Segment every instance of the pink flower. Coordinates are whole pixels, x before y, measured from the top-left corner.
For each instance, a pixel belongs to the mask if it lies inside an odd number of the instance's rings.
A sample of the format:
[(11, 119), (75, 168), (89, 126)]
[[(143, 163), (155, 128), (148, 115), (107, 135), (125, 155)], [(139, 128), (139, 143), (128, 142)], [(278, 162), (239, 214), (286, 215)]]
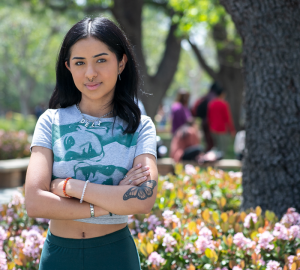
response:
[(300, 238), (300, 229), (298, 225), (294, 225), (290, 227), (289, 230), (290, 239)]
[(25, 200), (25, 199), (21, 193), (17, 191), (18, 192), (14, 192), (13, 196), (12, 194), (12, 199), (8, 206), (8, 207), (12, 207), (10, 206), (15, 205), (24, 204)]
[(199, 235), (200, 236), (201, 236), (207, 239), (207, 240), (211, 240), (212, 238), (212, 234), (211, 230), (206, 227), (204, 227), (200, 230)]
[(237, 172), (229, 171), (228, 173), (231, 178), (241, 178), (242, 176), (242, 172)]
[(245, 250), (248, 248), (252, 248), (255, 243), (254, 241), (250, 241), (252, 240), (247, 238), (242, 234), (244, 233), (238, 232), (240, 233), (236, 233), (233, 238), (233, 243), (239, 248)]
[(155, 266), (159, 266), (165, 262), (165, 261), (161, 256), (161, 255), (156, 252), (152, 252), (148, 258), (148, 261), (152, 264), (157, 265)]
[(169, 226), (172, 221), (172, 216), (174, 212), (169, 210), (165, 210), (162, 214), (162, 215), (164, 219), (164, 224), (166, 227)]
[(149, 217), (144, 219), (144, 222), (148, 222), (149, 223), (148, 228), (150, 230), (154, 230), (155, 228), (156, 227), (161, 224), (161, 223), (158, 218), (154, 215), (150, 215)]
[(288, 238), (288, 230), (283, 224), (277, 223), (276, 223), (274, 227), (273, 235), (279, 239), (286, 240), (288, 240), (289, 236)]
[(183, 181), (185, 183), (186, 183), (190, 180), (190, 176), (186, 176), (188, 175), (184, 176)]
[(173, 246), (177, 244), (177, 242), (171, 235), (167, 233), (166, 235), (165, 233), (165, 236), (163, 240), (163, 244), (161, 245), (166, 246), (165, 252), (169, 252), (167, 251), (173, 252), (174, 250), (175, 249), (171, 246)]
[(35, 218), (35, 220), (39, 223), (48, 223), (49, 225), (50, 219), (42, 218)]
[(269, 243), (272, 241), (273, 241), (274, 238), (270, 232), (266, 231), (265, 232), (259, 235), (259, 238), (257, 247), (256, 249), (259, 254), (261, 249), (265, 249), (272, 250), (274, 247), (274, 245)]
[(203, 192), (202, 197), (204, 199), (211, 200), (212, 198), (212, 196), (209, 190), (207, 190)]
[(20, 236), (16, 236), (14, 240), (15, 240), (16, 247), (19, 248), (23, 248), (24, 247), (24, 243), (22, 238)]
[(163, 227), (157, 226), (155, 230), (154, 239), (156, 241), (160, 240), (159, 239), (159, 238), (163, 237), (166, 233), (167, 230)]
[(300, 237), (300, 229), (298, 225), (294, 225), (289, 228), (289, 229), (284, 226), (284, 225), (280, 223), (276, 223), (274, 228), (273, 235), (279, 239), (286, 240), (292, 240)]
[(293, 264), (295, 256), (292, 255), (288, 257), (289, 269), (291, 269), (292, 264)]
[(193, 206), (193, 207), (198, 208), (200, 204), (199, 197), (196, 195), (192, 195), (192, 196), (188, 198), (189, 202), (191, 202)]
[(7, 237), (7, 233), (3, 227), (1, 225), (0, 227), (0, 242), (1, 242), (5, 241)]
[(167, 181), (164, 181), (163, 185), (163, 189), (170, 190), (174, 189), (174, 184)]
[(173, 214), (173, 211), (167, 210), (165, 210), (162, 215), (164, 218), (164, 224), (166, 227), (170, 225), (173, 222), (177, 224), (177, 226), (180, 226), (180, 220), (177, 216)]
[(45, 239), (40, 233), (35, 230), (32, 229), (32, 230), (26, 232), (26, 238), (23, 250), (24, 255), (31, 257), (35, 259), (40, 255), (40, 250), (42, 249)]
[(261, 266), (264, 266), (266, 264), (264, 260), (263, 259), (259, 259), (258, 261)]
[(186, 164), (185, 167), (185, 173), (189, 175), (195, 175), (197, 172), (194, 166), (190, 164)]
[(300, 214), (296, 212), (297, 211), (293, 208), (289, 208), (287, 212), (282, 218), (280, 222), (280, 223), (284, 224), (293, 225), (300, 225)]
[(205, 252), (206, 248), (208, 248), (213, 249), (214, 247), (213, 243), (211, 242), (213, 241), (211, 241), (205, 237), (201, 236), (199, 236), (195, 243), (197, 249), (199, 253), (199, 254), (203, 254)]
[(0, 250), (0, 270), (5, 270), (9, 269), (7, 267), (7, 261), (5, 252), (4, 252)]
[(193, 244), (189, 243), (183, 248), (186, 250), (190, 250), (190, 252), (194, 253), (195, 251), (195, 246), (194, 248)]
[(243, 269), (238, 266), (235, 266), (231, 269), (234, 270), (241, 270)]
[(257, 215), (254, 213), (249, 213), (245, 218), (244, 223), (244, 227), (249, 228), (250, 228), (250, 221), (252, 218), (253, 223), (255, 224), (257, 221)]
[(267, 263), (267, 265), (266, 270), (282, 270), (282, 268), (281, 268), (279, 263), (275, 261), (271, 260)]

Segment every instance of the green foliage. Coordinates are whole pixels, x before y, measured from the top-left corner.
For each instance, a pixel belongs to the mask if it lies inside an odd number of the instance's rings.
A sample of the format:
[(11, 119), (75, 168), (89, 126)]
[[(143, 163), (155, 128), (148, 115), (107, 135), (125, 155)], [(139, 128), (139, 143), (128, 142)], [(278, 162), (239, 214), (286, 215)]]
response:
[[(2, 35), (0, 42), (0, 62), (3, 63), (0, 67), (0, 78), (1, 82), (0, 91), (0, 106), (5, 110), (13, 110), (18, 111), (25, 106), (33, 105), (46, 99), (48, 99), (55, 83), (55, 66), (56, 56), (64, 34), (72, 24), (70, 20), (50, 9), (46, 9), (39, 1), (34, 5), (27, 2), (21, 3), (17, 1), (12, 2), (0, 8), (0, 16), (1, 20), (0, 31)], [(39, 11), (33, 10), (33, 6), (40, 9)]]
[(191, 29), (201, 23), (205, 23), (209, 26), (212, 26), (219, 22), (220, 16), (226, 16), (226, 12), (224, 8), (219, 4), (217, 0), (200, 0), (202, 1), (194, 0), (169, 0), (169, 6), (174, 9), (176, 13), (173, 17), (173, 22), (179, 24), (179, 34), (184, 35), (190, 32)]
[(33, 134), (34, 129), (36, 124), (36, 117), (32, 115), (29, 115), (26, 117), (19, 113), (11, 113), (11, 112), (6, 114), (6, 118), (0, 118), (0, 129), (6, 131), (19, 131), (23, 130), (24, 131), (28, 134)]

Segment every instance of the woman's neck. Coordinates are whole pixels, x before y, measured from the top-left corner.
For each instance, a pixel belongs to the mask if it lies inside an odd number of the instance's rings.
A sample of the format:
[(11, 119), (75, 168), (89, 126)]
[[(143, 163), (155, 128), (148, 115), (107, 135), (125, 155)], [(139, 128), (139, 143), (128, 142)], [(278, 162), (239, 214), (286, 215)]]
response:
[[(103, 104), (96, 102), (85, 102), (83, 99), (79, 104), (79, 108), (82, 113), (85, 114), (95, 117), (100, 117), (112, 111), (114, 106), (109, 103)], [(112, 113), (106, 116), (107, 117), (112, 117), (113, 115)]]

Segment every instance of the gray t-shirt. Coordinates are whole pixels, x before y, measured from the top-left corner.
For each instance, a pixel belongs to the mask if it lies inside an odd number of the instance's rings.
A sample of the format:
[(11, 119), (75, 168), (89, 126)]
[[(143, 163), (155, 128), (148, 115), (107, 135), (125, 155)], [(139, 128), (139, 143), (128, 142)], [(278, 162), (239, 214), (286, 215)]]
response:
[[(52, 179), (72, 177), (72, 178), (104, 185), (118, 185), (128, 171), (132, 168), (133, 164), (134, 158), (142, 154), (148, 153), (156, 156), (156, 132), (155, 127), (151, 119), (147, 116), (142, 115), (140, 123), (135, 133), (131, 134), (122, 134), (128, 124), (117, 116), (114, 124), (114, 117), (110, 118), (102, 118), (100, 126), (97, 125), (92, 128), (91, 124), (87, 127), (81, 122), (82, 117), (78, 109), (74, 105), (66, 108), (54, 109), (48, 109), (39, 119), (36, 125), (31, 146), (40, 146), (48, 148), (53, 151), (54, 161), (53, 166)], [(76, 221), (99, 224), (115, 224), (126, 223), (129, 218), (125, 215), (116, 215), (112, 214), (99, 217), (83, 219), (76, 219)], [(83, 115), (88, 119), (93, 121), (98, 118), (87, 115)]]

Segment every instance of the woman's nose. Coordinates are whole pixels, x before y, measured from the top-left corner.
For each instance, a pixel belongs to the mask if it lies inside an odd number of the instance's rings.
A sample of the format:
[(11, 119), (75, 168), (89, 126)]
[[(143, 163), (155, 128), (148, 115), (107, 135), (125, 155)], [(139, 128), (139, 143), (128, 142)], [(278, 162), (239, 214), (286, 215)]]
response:
[(97, 73), (93, 66), (91, 65), (90, 64), (87, 68), (85, 76), (86, 76), (86, 77), (89, 81), (93, 80), (93, 78), (97, 77)]

